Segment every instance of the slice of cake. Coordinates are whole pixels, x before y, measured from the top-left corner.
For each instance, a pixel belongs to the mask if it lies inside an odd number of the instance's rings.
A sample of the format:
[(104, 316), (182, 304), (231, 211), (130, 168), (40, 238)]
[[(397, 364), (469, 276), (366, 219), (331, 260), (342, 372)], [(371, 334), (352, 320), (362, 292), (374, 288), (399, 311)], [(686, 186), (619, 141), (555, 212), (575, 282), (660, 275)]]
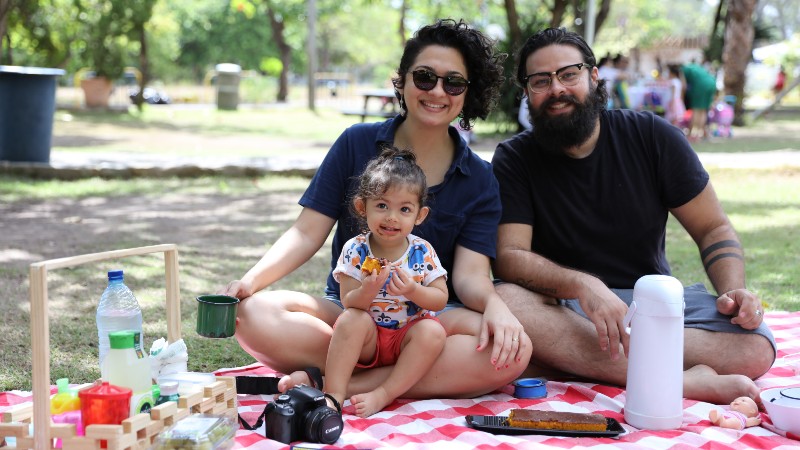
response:
[(512, 409), (509, 415), (508, 420), (509, 426), (517, 428), (543, 429), (554, 430), (579, 431), (607, 431), (607, 422), (605, 417), (599, 414), (579, 413), (547, 411), (520, 409)]

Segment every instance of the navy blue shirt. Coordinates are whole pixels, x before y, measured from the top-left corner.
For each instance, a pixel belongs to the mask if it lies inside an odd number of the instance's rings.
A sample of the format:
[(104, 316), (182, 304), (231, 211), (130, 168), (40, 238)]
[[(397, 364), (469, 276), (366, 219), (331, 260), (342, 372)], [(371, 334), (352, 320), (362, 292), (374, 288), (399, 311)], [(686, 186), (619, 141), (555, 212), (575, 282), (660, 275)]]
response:
[[(441, 184), (428, 187), (428, 197), (426, 205), (430, 207), (430, 212), (425, 221), (411, 232), (431, 243), (445, 269), (452, 275), (455, 246), (457, 245), (492, 258), (496, 256), (496, 234), (501, 212), (498, 185), (489, 164), (469, 149), (454, 127), (449, 127), (449, 134), (456, 146), (454, 159)], [(352, 216), (350, 205), (360, 176), (369, 160), (377, 156), (383, 143), (392, 144), (397, 127), (404, 119), (401, 115), (383, 122), (356, 124), (344, 131), (331, 148), (298, 204), (338, 220), (332, 244), (331, 269), (335, 267), (344, 243), (361, 232), (356, 218)], [(329, 273), (325, 293), (339, 298), (339, 285)], [(447, 280), (451, 301), (458, 302), (452, 287), (452, 276)]]
[(496, 150), (493, 160), (494, 171), (500, 183), (503, 208), (502, 223), (516, 223), (532, 225), (533, 231), (532, 251), (558, 264), (595, 275), (612, 288), (632, 288), (641, 276), (652, 274), (671, 274), (665, 251), (666, 224), (669, 209), (684, 205), (704, 190), (709, 179), (696, 154), (680, 130), (652, 113), (626, 110), (611, 110), (601, 112), (599, 138), (593, 152), (585, 158), (574, 159), (562, 154), (555, 155), (542, 151), (533, 136), (535, 130), (521, 133), (501, 143)]

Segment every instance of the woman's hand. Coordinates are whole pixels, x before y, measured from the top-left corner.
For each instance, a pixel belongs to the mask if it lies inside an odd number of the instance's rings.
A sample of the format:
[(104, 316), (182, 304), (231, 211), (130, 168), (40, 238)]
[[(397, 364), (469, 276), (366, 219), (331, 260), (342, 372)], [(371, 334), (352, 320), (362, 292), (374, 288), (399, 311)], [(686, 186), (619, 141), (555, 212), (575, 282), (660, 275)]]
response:
[(509, 367), (514, 362), (520, 362), (523, 354), (525, 354), (530, 343), (522, 325), (498, 296), (494, 295), (492, 299), (488, 300), (482, 316), (481, 329), (477, 351), (482, 351), (488, 344), (490, 337), (494, 338), (490, 356), (492, 365), (498, 370)]
[(234, 280), (227, 284), (225, 287), (218, 290), (216, 294), (232, 296), (241, 300), (249, 297), (253, 295), (253, 291), (252, 284), (243, 280)]

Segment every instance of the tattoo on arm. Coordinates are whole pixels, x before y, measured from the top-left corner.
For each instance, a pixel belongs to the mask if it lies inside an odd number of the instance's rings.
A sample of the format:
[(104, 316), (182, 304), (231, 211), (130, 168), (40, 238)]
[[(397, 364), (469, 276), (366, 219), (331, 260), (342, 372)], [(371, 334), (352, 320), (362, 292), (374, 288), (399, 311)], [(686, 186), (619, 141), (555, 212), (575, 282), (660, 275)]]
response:
[[(742, 260), (744, 259), (741, 253), (741, 246), (739, 242), (735, 240), (722, 240), (711, 245), (701, 251), (701, 259), (704, 263), (704, 268), (706, 271), (715, 263), (719, 260), (725, 258), (737, 258)], [(720, 253), (708, 259), (710, 255), (716, 251), (722, 249), (740, 249), (739, 253), (731, 251)]]
[(735, 253), (722, 253), (715, 256), (703, 265), (707, 272), (711, 265), (712, 265), (719, 260), (723, 258), (733, 257), (742, 260), (744, 259), (741, 254)]
[(737, 248), (741, 249), (741, 245), (737, 241), (733, 240), (724, 240), (713, 244), (708, 247), (701, 252), (701, 260), (705, 261), (708, 256), (715, 251), (724, 248), (728, 247)]

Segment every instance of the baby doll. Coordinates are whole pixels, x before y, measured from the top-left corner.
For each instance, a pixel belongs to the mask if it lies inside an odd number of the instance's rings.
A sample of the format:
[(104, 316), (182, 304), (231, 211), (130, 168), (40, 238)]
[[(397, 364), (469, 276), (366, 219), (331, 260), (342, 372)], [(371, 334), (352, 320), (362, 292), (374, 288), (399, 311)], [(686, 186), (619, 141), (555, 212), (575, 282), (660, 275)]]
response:
[(716, 409), (710, 410), (709, 417), (713, 425), (732, 429), (741, 430), (747, 427), (756, 426), (761, 423), (757, 405), (754, 400), (748, 397), (739, 397), (730, 404), (730, 410), (721, 412)]

